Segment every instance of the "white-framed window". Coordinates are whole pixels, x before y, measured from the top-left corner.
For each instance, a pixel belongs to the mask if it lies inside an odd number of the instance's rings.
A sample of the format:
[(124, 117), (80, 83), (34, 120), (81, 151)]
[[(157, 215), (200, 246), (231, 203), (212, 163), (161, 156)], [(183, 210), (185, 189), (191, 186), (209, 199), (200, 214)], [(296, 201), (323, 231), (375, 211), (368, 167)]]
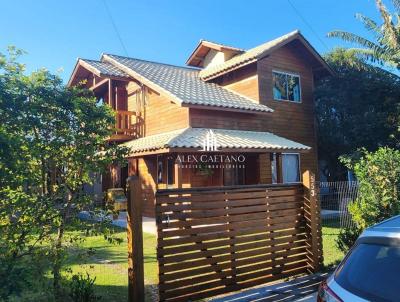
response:
[(280, 162), (282, 167), (279, 167), (278, 161), (278, 157), (277, 153), (271, 153), (270, 158), (271, 165), (272, 183), (275, 184), (279, 182), (278, 177), (278, 168), (279, 170), (279, 175), (281, 175), (283, 183), (297, 183), (301, 181), (300, 174), (300, 153), (282, 153)]
[(299, 153), (282, 153), (282, 177), (283, 183), (296, 183), (300, 182), (300, 157)]
[(273, 96), (274, 100), (282, 101), (301, 102), (301, 91), (300, 76), (296, 74), (278, 71), (273, 70), (272, 74), (273, 84)]

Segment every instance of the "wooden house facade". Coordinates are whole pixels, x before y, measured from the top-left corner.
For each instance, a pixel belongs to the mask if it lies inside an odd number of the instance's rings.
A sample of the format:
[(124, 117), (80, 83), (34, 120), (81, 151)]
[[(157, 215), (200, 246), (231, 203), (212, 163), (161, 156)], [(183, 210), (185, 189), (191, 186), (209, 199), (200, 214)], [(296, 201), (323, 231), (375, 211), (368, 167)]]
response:
[(99, 101), (109, 104), (116, 112), (115, 131), (109, 141), (123, 144), (131, 149), (127, 168), (111, 167), (110, 173), (102, 176), (102, 188), (123, 187), (127, 176), (138, 175), (141, 179), (144, 204), (144, 215), (154, 217), (154, 192), (159, 188), (172, 188), (301, 182), (301, 174), (307, 170), (317, 173), (317, 147), (313, 92), (315, 78), (329, 75), (331, 70), (321, 57), (297, 30), (249, 50), (245, 50), (202, 40), (187, 60), (188, 67), (182, 67), (107, 54), (103, 54), (99, 61), (79, 59), (68, 85), (83, 83), (94, 92)]

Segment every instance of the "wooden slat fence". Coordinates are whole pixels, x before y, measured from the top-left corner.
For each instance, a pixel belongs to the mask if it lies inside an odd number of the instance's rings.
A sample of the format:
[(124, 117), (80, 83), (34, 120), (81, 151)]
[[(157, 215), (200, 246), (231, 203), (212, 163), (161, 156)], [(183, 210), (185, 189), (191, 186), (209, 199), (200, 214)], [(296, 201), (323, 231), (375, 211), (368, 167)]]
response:
[(158, 232), (158, 242), (157, 253), (159, 268), (159, 293), (160, 301), (185, 301), (201, 299), (261, 284), (275, 280), (307, 272), (310, 267), (310, 248), (311, 242), (309, 224), (305, 216), (304, 186), (300, 185), (264, 185), (235, 187), (159, 190), (156, 194), (156, 217)]

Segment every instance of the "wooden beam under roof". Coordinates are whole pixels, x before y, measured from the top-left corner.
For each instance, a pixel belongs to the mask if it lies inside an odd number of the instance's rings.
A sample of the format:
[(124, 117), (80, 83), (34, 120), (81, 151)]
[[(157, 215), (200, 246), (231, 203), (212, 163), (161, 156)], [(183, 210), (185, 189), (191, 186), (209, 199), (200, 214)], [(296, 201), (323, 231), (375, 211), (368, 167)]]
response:
[(89, 88), (90, 90), (95, 91), (101, 87), (106, 84), (109, 84), (107, 83), (111, 80), (108, 78), (104, 78), (106, 79), (103, 79), (99, 82), (97, 83), (93, 86)]

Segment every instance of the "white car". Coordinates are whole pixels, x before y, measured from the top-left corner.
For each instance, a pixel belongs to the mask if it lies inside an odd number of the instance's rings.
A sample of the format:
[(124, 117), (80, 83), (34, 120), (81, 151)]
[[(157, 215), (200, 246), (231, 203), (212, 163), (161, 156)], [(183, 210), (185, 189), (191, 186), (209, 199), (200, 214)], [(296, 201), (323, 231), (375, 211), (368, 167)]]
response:
[(360, 236), (353, 247), (332, 275), (325, 281), (321, 283), (317, 298), (317, 302), (366, 302), (364, 301), (389, 302), (400, 301), (400, 216), (396, 216), (371, 227), (365, 230)]

